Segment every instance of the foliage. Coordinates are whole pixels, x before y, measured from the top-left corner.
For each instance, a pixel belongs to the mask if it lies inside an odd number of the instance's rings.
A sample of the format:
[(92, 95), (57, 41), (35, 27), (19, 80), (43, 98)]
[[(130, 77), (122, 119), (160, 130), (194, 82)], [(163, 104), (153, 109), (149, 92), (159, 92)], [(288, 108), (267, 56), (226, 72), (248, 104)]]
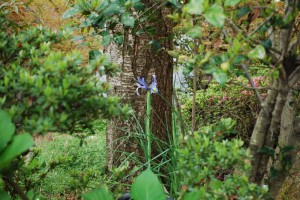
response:
[[(139, 200), (162, 200), (166, 199), (166, 195), (164, 191), (163, 186), (160, 182), (157, 176), (152, 172), (150, 168), (148, 168), (148, 169), (144, 171), (138, 176), (137, 176), (135, 181), (131, 187), (130, 196), (132, 199)], [(95, 199), (112, 200), (113, 198), (111, 192), (110, 192), (104, 187), (101, 188), (87, 193), (83, 195), (83, 199), (86, 200)]]
[[(7, 113), (2, 110), (0, 110), (0, 131), (1, 129), (0, 135), (1, 139), (0, 146), (0, 177), (4, 179), (9, 179), (9, 175), (8, 177), (7, 174), (12, 161), (26, 151), (33, 145), (33, 141), (30, 135), (28, 134), (15, 135), (15, 127), (11, 120), (11, 118)], [(0, 189), (0, 193), (1, 199), (9, 199), (9, 197), (7, 193), (1, 190)]]
[(267, 186), (260, 187), (248, 181), (247, 174), (251, 166), (250, 161), (250, 152), (242, 148), (243, 142), (237, 139), (230, 140), (226, 139), (226, 135), (230, 134), (235, 131), (233, 130), (235, 122), (232, 119), (228, 118), (227, 119), (223, 119), (216, 124), (202, 127), (198, 131), (186, 136), (182, 142), (182, 146), (179, 150), (179, 173), (182, 178), (182, 184), (181, 199), (257, 199), (266, 199)]
[[(260, 107), (259, 103), (251, 90), (247, 90), (239, 85), (229, 84), (221, 88), (220, 89), (219, 85), (213, 82), (214, 83), (209, 84), (207, 89), (202, 89), (197, 91), (196, 98), (196, 123), (198, 127), (202, 126), (208, 123), (214, 123), (218, 122), (221, 118), (225, 118), (230, 117), (237, 121), (236, 129), (237, 129), (236, 133), (238, 137), (242, 139), (246, 145), (250, 142), (249, 141)], [(191, 125), (192, 98), (182, 93), (180, 98), (182, 110), (182, 114), (186, 124)], [(258, 80), (257, 83), (257, 87), (260, 87), (266, 85), (265, 80)], [(265, 98), (266, 93), (263, 91), (260, 93), (262, 98)], [(241, 85), (245, 85), (244, 81), (239, 81)]]
[(36, 152), (36, 155), (31, 155), (32, 159), (29, 164), (27, 164), (19, 170), (19, 177), (29, 189), (29, 186), (40, 195), (49, 198), (56, 198), (62, 195), (65, 196), (76, 196), (78, 192), (83, 192), (90, 188), (96, 188), (101, 186), (104, 182), (106, 177), (105, 172), (105, 137), (103, 128), (99, 134), (99, 128), (96, 135), (90, 136), (84, 139), (84, 143), (80, 145), (81, 141), (78, 138), (66, 135), (56, 134), (53, 135), (50, 141), (46, 138), (41, 138), (41, 142), (36, 139), (37, 147), (32, 151)]
[[(260, 104), (265, 96), (257, 91), (259, 75), (252, 77), (248, 69), (250, 65), (261, 65), (270, 67), (270, 80), (278, 78), (283, 72), (284, 50), (280, 59), (273, 63), (277, 48), (267, 36), (270, 28), (274, 31), (288, 27), (290, 22), (296, 18), (298, 10), (285, 18), (272, 1), (260, 1), (256, 4), (247, 0), (192, 0), (183, 2), (172, 0), (151, 5), (151, 9), (143, 10), (144, 6), (139, 0), (122, 1), (100, 0), (77, 0), (75, 5), (64, 13), (63, 18), (67, 19), (79, 14), (83, 16), (78, 27), (82, 31), (93, 28), (96, 33), (102, 35), (102, 45), (107, 47), (112, 41), (121, 46), (124, 42), (124, 33), (117, 30), (120, 26), (135, 36), (143, 34), (156, 35), (154, 27), (145, 26), (146, 22), (155, 18), (155, 11), (163, 6), (173, 6), (175, 12), (169, 16), (176, 24), (174, 30), (183, 42), (173, 51), (168, 52), (184, 67), (187, 74), (196, 68), (203, 74), (211, 74), (217, 82), (223, 86), (229, 81), (236, 83), (237, 77), (241, 75), (248, 79), (249, 85), (243, 85), (252, 91), (242, 90), (232, 85), (221, 88), (214, 85), (196, 94), (199, 130), (186, 136), (178, 148), (178, 132), (170, 134), (174, 143), (170, 142), (168, 150), (160, 147), (162, 162), (152, 166), (152, 170), (158, 174), (167, 163), (170, 167), (168, 173), (178, 172), (176, 181), (181, 180), (182, 188), (178, 199), (266, 199), (267, 188), (250, 183), (247, 177), (250, 167), (250, 152), (242, 148), (244, 142), (235, 139), (230, 140), (235, 122), (231, 119), (220, 119), (225, 117), (237, 118), (238, 132), (239, 136), (250, 133)], [(119, 105), (117, 98), (107, 96), (109, 88), (107, 82), (100, 82), (94, 74), (113, 76), (118, 70), (117, 66), (111, 63), (109, 59), (96, 50), (90, 51), (90, 63), (85, 65), (79, 52), (67, 54), (53, 51), (53, 44), (58, 44), (70, 36), (69, 31), (54, 32), (41, 27), (33, 27), (19, 30), (19, 26), (7, 19), (8, 10), (19, 8), (6, 3), (0, 6), (0, 107), (9, 113), (16, 128), (16, 134), (8, 115), (0, 112), (1, 121), (0, 126), (6, 126), (6, 134), (1, 133), (0, 150), (0, 170), (5, 169), (5, 178), (1, 170), (2, 178), (8, 186), (10, 180), (24, 178), (20, 181), (28, 196), (32, 195), (31, 189), (50, 185), (51, 179), (44, 178), (52, 173), (59, 173), (58, 181), (66, 181), (70, 190), (84, 192), (101, 174), (96, 167), (105, 162), (96, 160), (97, 154), (80, 152), (73, 142), (65, 146), (74, 152), (62, 152), (50, 145), (62, 145), (62, 141), (56, 141), (43, 149), (54, 150), (55, 159), (46, 160), (49, 154), (38, 154), (40, 150), (32, 149), (31, 156), (26, 160), (19, 156), (32, 145), (30, 134), (52, 131), (70, 133), (80, 137), (79, 145), (84, 144), (85, 132), (93, 133), (93, 120), (99, 117), (126, 116), (129, 109)], [(131, 194), (134, 199), (165, 199), (165, 194), (157, 175), (148, 169), (138, 176), (131, 189)], [(139, 140), (146, 141), (142, 146), (150, 167), (151, 149), (150, 142), (155, 141), (150, 132), (150, 108), (146, 123), (146, 130), (142, 129), (137, 135)], [(272, 149), (264, 148), (262, 152), (285, 162), (282, 169), (291, 164), (289, 155), (290, 147), (284, 145), (279, 153)], [(85, 199), (114, 199), (108, 189), (103, 188), (81, 195)], [(183, 113), (188, 125), (192, 101), (184, 98)], [(259, 6), (259, 25), (253, 29), (253, 11)], [(152, 45), (153, 49), (162, 50), (158, 41), (152, 41), (147, 45)], [(12, 197), (16, 197), (14, 184), (10, 184), (9, 189)], [(69, 169), (73, 177), (69, 179), (63, 173)], [(0, 198), (8, 198), (7, 194), (0, 191)], [(298, 39), (291, 34), (290, 38), (298, 43)], [(216, 124), (203, 127), (208, 121)], [(47, 188), (43, 188), (45, 193), (52, 192)], [(80, 36), (72, 40), (80, 40), (85, 38)], [(259, 100), (259, 104), (254, 99), (254, 93)], [(65, 188), (54, 188), (63, 192)], [(289, 46), (288, 50), (293, 50), (294, 46)], [(179, 154), (179, 163), (175, 162)], [(141, 163), (140, 170), (145, 165)], [(26, 195), (19, 192), (19, 196)]]
[(133, 9), (137, 11), (141, 10), (144, 6), (139, 0), (123, 1), (116, 1), (106, 0), (102, 1), (98, 0), (87, 1), (83, 0), (78, 0), (75, 5), (65, 12), (62, 17), (66, 19), (73, 17), (77, 14), (83, 15), (81, 23), (78, 27), (82, 29), (87, 28), (93, 28), (96, 32), (102, 36), (102, 45), (105, 46), (109, 45), (112, 41), (119, 45), (123, 44), (124, 38), (123, 33), (118, 31), (114, 31), (110, 32), (110, 30), (114, 30), (118, 24), (127, 28), (133, 28), (135, 32), (141, 32), (142, 30), (139, 31), (137, 20), (130, 11)]
[[(100, 82), (96, 74), (111, 77), (119, 70), (116, 64), (111, 63), (108, 57), (99, 53), (90, 59), (89, 64), (84, 65), (80, 53), (75, 51), (68, 54), (53, 50), (53, 44), (62, 42), (70, 36), (70, 32), (66, 31), (55, 32), (41, 26), (18, 29), (16, 24), (7, 17), (8, 13), (5, 6), (0, 8), (0, 68), (1, 72), (0, 79), (0, 107), (9, 113), (16, 128), (1, 114), (1, 125), (5, 122), (7, 133), (3, 132), (5, 140), (1, 141), (0, 155), (1, 159), (1, 172), (2, 179), (5, 183), (5, 189), (9, 191), (12, 198), (18, 196), (26, 200), (26, 192), (30, 196), (32, 188), (39, 185), (49, 172), (58, 167), (73, 166), (75, 161), (84, 162), (78, 158), (85, 159), (83, 155), (79, 155), (74, 151), (74, 155), (67, 156), (63, 155), (47, 163), (37, 160), (38, 151), (35, 147), (30, 153), (26, 152), (23, 157), (17, 157), (32, 146), (33, 142), (30, 135), (44, 133), (51, 131), (58, 131), (77, 135), (80, 139), (78, 146), (82, 143), (85, 136), (95, 132), (93, 126), (94, 121), (101, 116), (108, 118), (115, 116), (127, 116), (130, 107), (120, 105), (117, 97), (108, 96), (109, 85), (105, 82)], [(94, 168), (86, 170), (84, 175), (77, 170), (72, 174), (78, 182), (69, 185), (73, 188), (85, 189), (96, 173)], [(84, 166), (79, 165), (81, 171), (87, 166), (85, 162)], [(17, 134), (13, 136), (15, 129)], [(99, 164), (93, 163), (93, 167)]]
[(107, 83), (99, 83), (98, 79), (95, 75), (96, 70), (101, 75), (105, 74), (112, 76), (117, 70), (117, 66), (110, 63), (109, 59), (105, 56), (101, 55), (91, 61), (89, 65), (81, 66), (82, 58), (78, 52), (74, 52), (65, 56), (62, 52), (51, 52), (51, 44), (59, 42), (69, 34), (65, 31), (56, 33), (41, 27), (22, 30), (18, 33), (10, 33), (6, 31), (7, 23), (2, 12), (0, 20), (1, 33), (0, 35), (1, 43), (0, 47), (1, 55), (1, 74), (0, 87), (1, 107), (9, 111), (17, 125), (17, 132), (24, 131), (35, 133), (42, 133), (46, 131), (66, 131), (70, 133), (74, 132), (79, 127), (89, 128), (92, 119), (99, 117), (101, 109), (103, 116), (108, 117), (115, 115), (125, 115), (128, 110), (127, 106), (123, 108), (119, 105), (116, 97), (108, 97), (107, 94), (109, 87)]

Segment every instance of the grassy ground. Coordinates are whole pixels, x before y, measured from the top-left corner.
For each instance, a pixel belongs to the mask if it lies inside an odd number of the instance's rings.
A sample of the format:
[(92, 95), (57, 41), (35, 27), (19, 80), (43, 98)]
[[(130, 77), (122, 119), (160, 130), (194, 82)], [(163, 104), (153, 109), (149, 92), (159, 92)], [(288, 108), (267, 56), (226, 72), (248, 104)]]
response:
[[(85, 142), (81, 145), (80, 139), (66, 134), (53, 134), (37, 141), (37, 146), (42, 150), (37, 159), (41, 163), (45, 163), (45, 169), (53, 163), (56, 162), (60, 162), (60, 164), (48, 173), (45, 179), (35, 188), (35, 192), (47, 197), (47, 199), (68, 199), (82, 193), (93, 188), (99, 188), (101, 184), (105, 166), (105, 124), (101, 121), (96, 123), (96, 134), (88, 137), (84, 140)], [(73, 188), (80, 188), (76, 190)]]

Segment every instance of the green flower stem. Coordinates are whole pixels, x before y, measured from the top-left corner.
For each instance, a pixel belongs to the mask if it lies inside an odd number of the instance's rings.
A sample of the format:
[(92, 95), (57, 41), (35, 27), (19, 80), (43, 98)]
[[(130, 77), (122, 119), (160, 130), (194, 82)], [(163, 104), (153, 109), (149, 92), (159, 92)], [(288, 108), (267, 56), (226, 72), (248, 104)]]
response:
[(145, 129), (147, 141), (147, 155), (148, 153), (147, 157), (148, 167), (149, 168), (151, 167), (150, 163), (151, 159), (151, 137), (150, 124), (151, 108), (151, 92), (149, 91), (147, 91), (147, 101), (146, 114), (145, 125)]

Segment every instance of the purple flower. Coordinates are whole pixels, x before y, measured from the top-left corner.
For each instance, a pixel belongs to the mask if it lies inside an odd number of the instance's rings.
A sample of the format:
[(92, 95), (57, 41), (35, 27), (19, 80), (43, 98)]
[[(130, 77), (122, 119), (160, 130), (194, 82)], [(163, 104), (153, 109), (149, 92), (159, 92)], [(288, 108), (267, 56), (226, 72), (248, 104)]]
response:
[(147, 85), (143, 77), (138, 77), (137, 81), (136, 86), (138, 86), (136, 90), (136, 94), (139, 95), (140, 95), (138, 91), (140, 89), (150, 90), (151, 94), (153, 93), (157, 93), (158, 91), (157, 84), (156, 75), (153, 75), (153, 80), (149, 87)]

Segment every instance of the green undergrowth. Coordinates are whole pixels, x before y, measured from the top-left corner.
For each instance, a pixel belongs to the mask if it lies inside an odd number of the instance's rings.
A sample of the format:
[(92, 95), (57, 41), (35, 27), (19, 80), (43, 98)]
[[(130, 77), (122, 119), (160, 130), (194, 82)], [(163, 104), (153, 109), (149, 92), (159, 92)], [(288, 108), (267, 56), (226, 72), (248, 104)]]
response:
[[(64, 199), (68, 197), (73, 197), (77, 196), (79, 192), (83, 192), (89, 190), (101, 187), (105, 167), (105, 131), (106, 125), (103, 121), (99, 120), (94, 124), (95, 134), (85, 138), (83, 143), (79, 138), (70, 135), (54, 133), (51, 137), (47, 137), (38, 142), (37, 147), (41, 150), (37, 158), (38, 162), (44, 164), (44, 169), (46, 170), (48, 166), (54, 163), (60, 163), (53, 169), (52, 169), (34, 190), (39, 192), (42, 195), (48, 199), (50, 198), (57, 199)], [(41, 170), (39, 176), (45, 170)]]
[[(237, 121), (236, 129), (237, 131), (237, 136), (242, 139), (247, 146), (259, 111), (259, 103), (256, 97), (252, 95), (253, 91), (245, 89), (241, 87), (233, 85), (227, 85), (221, 88), (216, 84), (210, 84), (208, 88), (204, 90), (198, 90), (196, 96), (196, 122), (197, 128), (207, 124), (208, 123), (214, 123), (218, 122), (222, 118), (231, 118)], [(184, 96), (182, 95), (180, 99), (182, 103), (181, 105), (183, 114), (184, 121), (189, 125), (193, 124), (192, 123), (192, 96)]]

